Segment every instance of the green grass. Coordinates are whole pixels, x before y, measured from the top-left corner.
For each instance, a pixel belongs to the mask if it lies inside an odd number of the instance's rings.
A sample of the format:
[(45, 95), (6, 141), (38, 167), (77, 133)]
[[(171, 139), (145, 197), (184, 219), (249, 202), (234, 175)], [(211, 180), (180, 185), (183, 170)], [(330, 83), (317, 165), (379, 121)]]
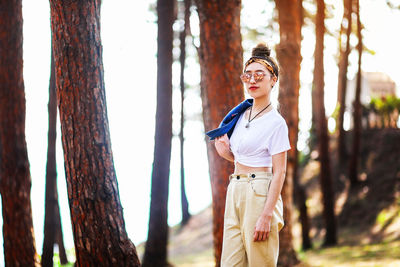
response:
[(383, 266), (387, 267), (394, 266), (400, 266), (400, 241), (394, 241), (390, 242), (384, 242), (377, 244), (346, 246), (340, 246), (325, 248), (314, 249), (304, 252), (304, 251), (297, 253), (305, 266), (320, 267), (343, 267), (358, 266), (356, 267), (371, 266), (378, 267)]
[(75, 258), (75, 253), (74, 249), (70, 249), (66, 251), (68, 260), (69, 262), (63, 266), (60, 262), (59, 254), (58, 253), (54, 253), (53, 260), (53, 266), (56, 267), (72, 267), (74, 266)]

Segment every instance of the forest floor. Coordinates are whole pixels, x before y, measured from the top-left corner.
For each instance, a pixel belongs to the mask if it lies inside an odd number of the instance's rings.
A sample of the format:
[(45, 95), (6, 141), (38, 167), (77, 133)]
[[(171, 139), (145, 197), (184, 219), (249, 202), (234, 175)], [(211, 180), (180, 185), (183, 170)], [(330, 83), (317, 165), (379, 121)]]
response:
[[(340, 169), (335, 162), (331, 161), (332, 173), (336, 199), (335, 212), (337, 216), (338, 238), (338, 245), (331, 247), (323, 247), (324, 229), (324, 223), (321, 215), (322, 209), (320, 189), (318, 180), (319, 164), (315, 159), (308, 159), (306, 164), (299, 169), (301, 185), (305, 188), (307, 196), (307, 204), (311, 225), (310, 235), (314, 248), (305, 251), (301, 250), (301, 226), (298, 221), (298, 212), (294, 210), (294, 221), (293, 228), (294, 244), (300, 263), (296, 267), (333, 266), (337, 267), (358, 266), (400, 266), (400, 129), (394, 129), (364, 131), (361, 143), (360, 184), (351, 189), (346, 175), (339, 173)], [(179, 267), (202, 267), (215, 266), (212, 241), (212, 215), (211, 206), (199, 213), (193, 216), (185, 227), (181, 228), (177, 226), (171, 228), (168, 254), (171, 265)], [(143, 243), (137, 247), (140, 255), (143, 250)]]

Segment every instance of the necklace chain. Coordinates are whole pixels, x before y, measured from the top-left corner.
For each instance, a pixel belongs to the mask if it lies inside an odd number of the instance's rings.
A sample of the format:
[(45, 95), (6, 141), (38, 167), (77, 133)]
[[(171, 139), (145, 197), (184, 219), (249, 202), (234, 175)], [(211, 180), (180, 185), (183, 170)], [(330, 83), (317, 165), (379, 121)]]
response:
[(248, 121), (245, 127), (248, 128), (249, 128), (250, 124), (251, 121), (255, 119), (258, 115), (268, 108), (271, 104), (271, 101), (268, 105), (259, 112), (252, 118), (251, 119), (252, 108), (253, 106), (250, 107), (250, 112)]

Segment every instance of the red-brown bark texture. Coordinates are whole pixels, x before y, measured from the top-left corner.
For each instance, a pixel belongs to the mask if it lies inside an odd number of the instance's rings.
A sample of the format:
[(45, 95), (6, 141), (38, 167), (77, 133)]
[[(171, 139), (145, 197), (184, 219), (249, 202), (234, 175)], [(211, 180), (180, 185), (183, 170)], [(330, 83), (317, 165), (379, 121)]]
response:
[(67, 187), (77, 262), (77, 266), (140, 266), (135, 246), (127, 236), (119, 194), (111, 147), (108, 121), (107, 116), (101, 41), (100, 34), (100, 7), (101, 1), (67, 1), (55, 0), (50, 2), (51, 10), (51, 22), (53, 38), (53, 50), (56, 69), (56, 78), (57, 98), (60, 117)]
[(292, 205), (293, 180), (296, 175), (297, 165), (297, 150), (296, 146), (298, 138), (298, 102), (300, 82), (299, 77), (301, 58), (300, 48), (301, 46), (301, 22), (300, 18), (301, 12), (298, 1), (301, 0), (275, 0), (276, 7), (278, 11), (278, 19), (280, 31), (280, 42), (277, 48), (277, 58), (281, 68), (279, 86), (280, 90), (278, 99), (280, 104), (280, 110), (288, 125), (291, 149), (288, 153), (288, 160), (286, 177), (282, 192), (284, 207), (285, 226), (280, 233), (280, 254), (278, 262), (279, 266), (292, 266), (298, 262), (292, 243), (293, 239), (292, 234), (292, 217), (293, 203)]
[[(240, 28), (240, 19), (241, 1), (227, 1), (195, 0), (197, 6), (200, 23), (200, 41), (199, 54), (201, 70), (201, 92), (203, 111), (204, 126), (206, 131), (216, 128), (227, 112), (243, 100), (244, 96), (242, 84), (239, 77), (242, 71), (243, 63)], [(226, 189), (228, 184), (228, 177), (233, 171), (233, 164), (219, 157), (214, 147), (214, 143), (207, 141), (207, 145), (209, 168), (211, 180), (213, 207), (213, 226), (214, 246), (216, 266), (220, 266), (220, 262), (222, 247), (223, 225), (223, 218), (225, 206)]]
[(25, 97), (23, 75), (23, 65), (22, 0), (0, 0), (0, 7), (0, 191), (2, 199), (4, 254), (5, 266), (39, 266), (39, 261), (35, 246), (32, 218), (32, 211), (30, 197), (31, 181), (25, 136)]

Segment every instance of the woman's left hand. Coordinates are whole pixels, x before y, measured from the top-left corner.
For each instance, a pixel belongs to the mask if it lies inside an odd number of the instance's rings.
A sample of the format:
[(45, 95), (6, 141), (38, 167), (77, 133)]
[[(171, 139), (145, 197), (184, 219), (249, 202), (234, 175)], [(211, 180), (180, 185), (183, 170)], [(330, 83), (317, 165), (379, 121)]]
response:
[(226, 133), (223, 136), (217, 137), (214, 144), (218, 154), (222, 157), (228, 160), (233, 162), (234, 161), (234, 157), (230, 149), (230, 141)]
[(254, 230), (253, 241), (263, 241), (267, 239), (269, 235), (271, 228), (271, 217), (269, 216), (261, 215), (258, 219), (255, 226)]

